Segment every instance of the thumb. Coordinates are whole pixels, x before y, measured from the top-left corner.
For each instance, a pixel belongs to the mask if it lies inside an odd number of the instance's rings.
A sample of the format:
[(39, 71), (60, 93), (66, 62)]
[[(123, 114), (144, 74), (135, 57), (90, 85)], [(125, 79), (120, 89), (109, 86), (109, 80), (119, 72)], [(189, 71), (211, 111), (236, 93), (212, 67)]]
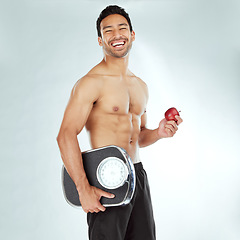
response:
[(99, 193), (101, 196), (109, 198), (114, 198), (115, 196), (115, 195), (104, 191), (100, 189), (98, 190), (100, 190)]

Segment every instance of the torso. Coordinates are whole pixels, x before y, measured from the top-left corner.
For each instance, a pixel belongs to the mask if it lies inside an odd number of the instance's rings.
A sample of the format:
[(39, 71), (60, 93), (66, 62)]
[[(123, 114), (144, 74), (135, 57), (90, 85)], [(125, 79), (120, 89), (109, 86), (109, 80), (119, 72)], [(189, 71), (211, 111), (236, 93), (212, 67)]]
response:
[(139, 162), (140, 161), (139, 154), (138, 137), (140, 132), (141, 118), (146, 108), (147, 100), (147, 90), (146, 85), (142, 80), (131, 74), (123, 78), (121, 76), (93, 74), (90, 71), (91, 77), (97, 77), (101, 83), (101, 93), (99, 98), (93, 105), (93, 107), (86, 124), (86, 128), (90, 135), (90, 139), (92, 148), (97, 148), (109, 145), (115, 145), (124, 148), (128, 153), (134, 163)]

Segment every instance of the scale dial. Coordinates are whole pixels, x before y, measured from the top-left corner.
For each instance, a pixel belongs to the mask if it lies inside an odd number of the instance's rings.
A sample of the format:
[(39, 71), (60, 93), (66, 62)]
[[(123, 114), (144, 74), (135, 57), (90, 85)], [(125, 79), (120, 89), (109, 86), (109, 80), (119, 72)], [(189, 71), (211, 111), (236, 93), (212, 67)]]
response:
[(97, 169), (97, 178), (100, 184), (104, 187), (108, 189), (115, 189), (121, 186), (126, 182), (128, 175), (128, 170), (126, 166), (122, 160), (116, 157), (108, 157), (103, 160), (99, 165)]

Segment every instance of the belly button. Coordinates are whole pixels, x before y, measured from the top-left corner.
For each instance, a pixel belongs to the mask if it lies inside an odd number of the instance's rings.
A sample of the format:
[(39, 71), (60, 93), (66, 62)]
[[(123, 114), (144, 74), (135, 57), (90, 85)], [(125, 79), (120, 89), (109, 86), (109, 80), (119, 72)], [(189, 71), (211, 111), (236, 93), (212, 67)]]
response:
[(131, 144), (133, 142), (131, 138), (130, 143)]

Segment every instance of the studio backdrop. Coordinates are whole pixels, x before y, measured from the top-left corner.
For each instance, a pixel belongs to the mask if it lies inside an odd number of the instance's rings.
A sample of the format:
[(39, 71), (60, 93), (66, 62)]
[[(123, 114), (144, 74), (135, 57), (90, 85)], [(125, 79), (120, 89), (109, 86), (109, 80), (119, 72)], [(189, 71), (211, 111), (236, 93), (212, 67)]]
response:
[[(1, 142), (1, 210), (0, 219), (1, 239), (18, 240), (45, 240), (56, 239), (61, 240), (76, 239), (87, 240), (87, 230), (86, 215), (82, 210), (73, 208), (66, 203), (63, 195), (61, 183), (61, 172), (62, 162), (56, 139), (71, 90), (76, 81), (102, 60), (102, 49), (98, 46), (95, 22), (100, 12), (109, 4), (116, 4), (125, 8), (131, 18), (136, 37), (130, 56), (129, 69), (146, 82), (149, 88), (148, 117), (148, 128), (157, 128), (160, 121), (169, 107), (176, 107), (184, 120), (174, 138), (161, 140), (151, 146), (141, 149), (140, 155), (149, 179), (157, 231), (157, 240), (240, 240), (240, 156), (239, 152), (240, 116), (240, 34), (239, 30), (240, 18), (240, 2), (236, 0), (222, 1), (213, 0), (205, 1), (196, 0), (142, 1), (121, 0), (117, 1), (45, 0), (30, 0), (18, 1), (10, 0), (0, 2), (0, 40)], [(78, 137), (82, 151), (90, 149), (88, 134), (84, 130)]]

